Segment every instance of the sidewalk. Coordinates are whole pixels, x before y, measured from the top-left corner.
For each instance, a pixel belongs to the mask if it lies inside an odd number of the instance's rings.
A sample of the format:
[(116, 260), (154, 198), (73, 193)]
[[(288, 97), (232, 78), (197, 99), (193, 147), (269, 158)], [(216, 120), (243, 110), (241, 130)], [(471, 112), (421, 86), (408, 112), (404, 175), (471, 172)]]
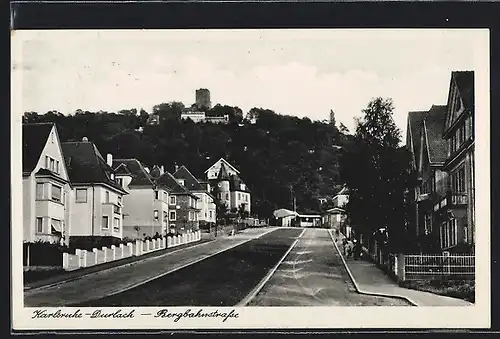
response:
[(155, 257), (84, 275), (66, 282), (46, 287), (24, 290), (24, 299), (25, 307), (59, 307), (77, 304), (90, 300), (95, 300), (128, 290), (193, 264), (251, 240), (277, 229), (277, 228), (266, 227), (258, 230), (248, 230), (232, 237), (222, 237), (215, 240), (166, 253)]
[(414, 290), (401, 287), (374, 264), (374, 263), (363, 260), (345, 259), (342, 254), (342, 237), (338, 236), (337, 246), (342, 257), (345, 262), (347, 271), (351, 277), (358, 292), (366, 294), (402, 298), (407, 300), (415, 306), (472, 306), (473, 304), (461, 299), (438, 295), (433, 293)]
[(147, 253), (141, 256), (133, 256), (88, 267), (81, 268), (76, 270), (69, 271), (46, 278), (29, 282), (24, 284), (24, 291), (37, 288), (53, 286), (59, 284), (75, 280), (87, 275), (104, 271), (110, 269), (157, 257), (176, 251), (216, 240), (214, 239), (203, 239), (202, 237), (201, 241), (191, 243)]

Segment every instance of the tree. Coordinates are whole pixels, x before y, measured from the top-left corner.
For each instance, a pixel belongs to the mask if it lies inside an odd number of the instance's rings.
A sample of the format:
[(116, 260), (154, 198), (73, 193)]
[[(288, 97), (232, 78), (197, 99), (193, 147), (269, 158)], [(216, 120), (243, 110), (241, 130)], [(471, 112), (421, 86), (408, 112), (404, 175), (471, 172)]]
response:
[(158, 115), (161, 121), (170, 120), (180, 120), (181, 114), (185, 107), (182, 102), (173, 101), (168, 103), (162, 103), (154, 106), (152, 113)]
[(341, 174), (350, 190), (350, 198), (346, 208), (354, 230), (358, 239), (361, 234), (370, 239), (381, 229), (386, 229), (389, 237), (388, 246), (393, 250), (403, 250), (408, 241), (408, 234), (405, 228), (405, 219), (407, 211), (405, 204), (405, 191), (414, 184), (409, 170), (410, 158), (405, 148), (399, 146), (401, 133), (394, 122), (393, 117), (393, 105), (391, 99), (376, 98), (369, 103), (367, 108), (363, 110), (364, 115), (362, 119), (358, 119), (354, 139), (348, 148), (344, 148), (344, 153), (341, 159)]

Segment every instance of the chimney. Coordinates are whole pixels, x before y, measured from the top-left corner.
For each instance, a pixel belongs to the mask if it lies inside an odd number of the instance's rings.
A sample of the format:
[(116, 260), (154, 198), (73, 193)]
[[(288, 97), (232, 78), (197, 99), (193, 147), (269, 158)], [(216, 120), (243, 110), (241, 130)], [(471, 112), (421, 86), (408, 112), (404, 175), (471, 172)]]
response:
[(108, 153), (107, 156), (107, 162), (108, 166), (112, 167), (113, 161), (113, 157), (111, 153)]
[(175, 172), (179, 171), (178, 170), (178, 166), (179, 165), (175, 164)]
[(164, 172), (164, 168), (163, 164), (160, 168), (160, 174), (163, 174)]
[(88, 138), (84, 136), (82, 139), (83, 142), (88, 142)]

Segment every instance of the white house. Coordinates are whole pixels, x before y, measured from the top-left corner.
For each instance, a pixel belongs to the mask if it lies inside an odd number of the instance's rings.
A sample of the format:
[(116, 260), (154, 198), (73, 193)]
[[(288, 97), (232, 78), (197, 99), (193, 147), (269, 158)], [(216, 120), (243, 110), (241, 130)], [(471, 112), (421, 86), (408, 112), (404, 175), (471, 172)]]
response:
[(52, 123), (35, 123), (33, 124), (23, 124), (22, 131), (23, 148), (22, 152), (23, 174), (22, 188), (23, 200), (23, 235), (24, 241), (31, 242), (38, 241), (59, 242), (63, 240), (67, 245), (71, 224), (71, 187), (56, 126)]
[(94, 143), (83, 137), (82, 142), (70, 142), (62, 143), (62, 149), (71, 184), (73, 188), (72, 194), (72, 202), (70, 236), (72, 241), (82, 237), (89, 237), (101, 239), (123, 238), (123, 216), (122, 212), (123, 198), (127, 193), (116, 181), (112, 168), (104, 159)]
[(241, 180), (239, 170), (238, 170), (223, 158), (221, 158), (204, 172), (210, 187), (210, 192), (215, 191), (218, 196), (217, 198), (222, 202), (226, 204), (229, 210), (239, 209), (241, 205), (244, 206), (245, 211), (249, 213), (251, 212), (251, 193), (247, 185)]
[(198, 197), (198, 207), (200, 210), (198, 216), (198, 220), (202, 223), (216, 223), (216, 208), (214, 198), (202, 185), (196, 178), (185, 166), (180, 166), (173, 175), (181, 185), (185, 187), (196, 196)]
[(156, 233), (161, 234), (165, 234), (168, 230), (169, 193), (166, 187), (162, 185), (157, 185), (153, 176), (160, 177), (163, 173), (163, 167), (155, 167), (151, 171), (146, 167), (137, 159), (110, 159), (118, 182), (128, 194), (124, 199), (124, 214), (123, 225), (125, 237), (134, 239), (146, 236), (154, 236)]

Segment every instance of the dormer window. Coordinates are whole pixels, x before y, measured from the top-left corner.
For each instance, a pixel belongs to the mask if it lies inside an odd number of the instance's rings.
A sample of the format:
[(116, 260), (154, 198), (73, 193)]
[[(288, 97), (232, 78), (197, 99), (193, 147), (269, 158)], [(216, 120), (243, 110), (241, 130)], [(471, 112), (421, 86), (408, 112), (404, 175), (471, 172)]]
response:
[(184, 183), (184, 179), (178, 179), (178, 181), (180, 185), (184, 186), (185, 182)]
[(241, 190), (245, 190), (245, 184), (240, 184), (240, 188)]

